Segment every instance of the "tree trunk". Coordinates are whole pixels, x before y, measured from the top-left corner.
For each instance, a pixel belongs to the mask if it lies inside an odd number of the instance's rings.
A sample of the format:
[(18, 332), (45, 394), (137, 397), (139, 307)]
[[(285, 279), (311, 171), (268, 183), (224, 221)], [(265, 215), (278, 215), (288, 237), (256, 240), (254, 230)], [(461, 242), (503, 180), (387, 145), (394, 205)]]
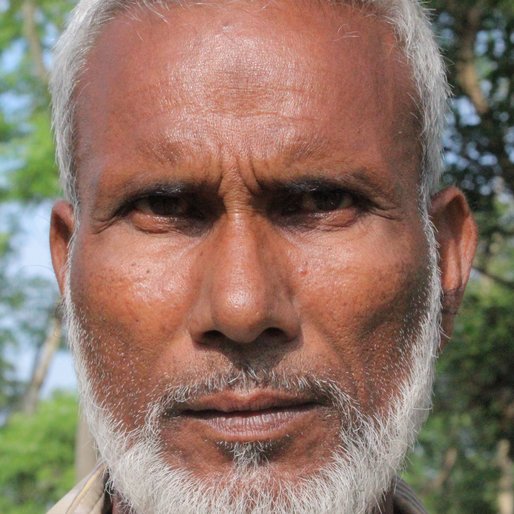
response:
[(34, 67), (34, 73), (44, 84), (48, 84), (48, 72), (44, 63), (43, 54), (40, 37), (38, 33), (36, 22), (36, 6), (34, 0), (25, 0), (22, 5), (23, 25), (23, 29), (24, 35), (27, 40), (29, 46), (30, 54)]
[(50, 327), (46, 338), (42, 346), (37, 359), (35, 363), (33, 373), (28, 387), (23, 400), (21, 410), (28, 414), (34, 414), (39, 400), (40, 392), (48, 373), (49, 368), (55, 353), (59, 347), (61, 340), (61, 331), (62, 333), (61, 321), (56, 314), (51, 319)]
[(458, 453), (457, 448), (453, 447), (449, 447), (446, 451), (444, 457), (440, 470), (436, 477), (432, 480), (423, 488), (422, 492), (422, 496), (426, 495), (435, 491), (440, 491), (449, 478), (454, 467), (458, 457)]
[(510, 456), (510, 442), (506, 439), (502, 439), (498, 442), (497, 449), (497, 462), (500, 472), (498, 499), (498, 509), (499, 514), (514, 514), (514, 477), (513, 468), (514, 464)]
[(483, 14), (482, 8), (480, 4), (476, 4), (467, 10), (466, 22), (461, 28), (459, 32), (460, 40), (460, 47), (458, 50), (458, 59), (456, 64), (457, 74), (457, 79), (463, 90), (469, 98), (478, 113), (482, 115), (489, 111), (489, 107), (488, 102), (480, 86), (480, 81), (476, 66), (475, 46), (477, 33), (480, 29), (480, 25)]

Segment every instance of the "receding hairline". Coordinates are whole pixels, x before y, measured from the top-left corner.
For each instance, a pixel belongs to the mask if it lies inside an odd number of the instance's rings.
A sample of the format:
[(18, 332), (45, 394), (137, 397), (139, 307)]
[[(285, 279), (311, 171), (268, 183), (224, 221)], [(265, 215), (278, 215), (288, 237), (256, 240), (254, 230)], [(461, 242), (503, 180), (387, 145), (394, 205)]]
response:
[[(353, 58), (347, 59), (344, 54), (347, 42), (343, 41), (337, 41), (335, 37), (341, 34), (341, 40), (346, 40), (351, 47), (357, 48), (363, 44), (369, 48), (377, 51), (368, 55), (370, 69), (377, 69), (379, 74), (386, 73), (388, 87), (386, 89), (392, 93), (384, 93), (394, 99), (392, 104), (399, 115), (396, 119), (398, 123), (398, 130), (402, 130), (406, 137), (412, 141), (412, 153), (415, 168), (408, 168), (420, 178), (421, 145), (419, 139), (421, 128), (419, 120), (419, 109), (418, 102), (414, 99), (415, 89), (410, 72), (410, 68), (401, 50), (395, 43), (394, 34), (391, 27), (382, 20), (374, 18), (370, 20), (371, 26), (370, 32), (376, 33), (380, 41), (385, 41), (375, 48), (376, 43), (368, 35), (367, 15), (361, 17), (361, 12), (351, 14), (351, 18), (345, 13), (331, 25), (330, 12), (318, 14), (321, 30), (325, 31), (328, 45), (322, 44), (322, 49), (328, 48), (330, 62), (325, 63), (323, 53), (313, 54), (309, 53), (309, 45), (305, 48), (299, 45), (294, 53), (298, 56), (298, 62), (302, 63), (302, 55), (305, 50), (307, 62), (312, 63), (301, 72), (308, 74), (309, 69), (316, 69), (316, 61), (320, 61), (331, 75), (339, 73), (337, 68), (351, 69)], [(150, 55), (155, 52), (149, 50), (151, 43), (147, 41), (147, 34), (154, 30), (154, 23), (162, 22), (162, 31), (158, 28), (155, 36), (167, 40), (178, 36), (179, 44), (172, 43), (172, 46), (178, 47), (179, 51), (182, 46), (187, 47), (190, 37), (187, 31), (183, 29), (182, 24), (185, 18), (179, 19), (173, 18), (173, 14), (165, 13), (166, 19), (161, 19), (160, 13), (150, 12), (145, 12), (144, 18), (134, 16), (133, 10), (129, 10), (119, 14), (127, 17), (120, 20), (120, 16), (115, 17), (105, 24), (95, 43), (88, 54), (87, 63), (78, 78), (75, 94), (75, 100), (77, 111), (75, 118), (75, 132), (78, 136), (75, 149), (76, 175), (81, 176), (80, 164), (85, 155), (87, 156), (91, 149), (91, 144), (96, 145), (96, 143), (87, 143), (95, 135), (81, 123), (92, 107), (94, 99), (99, 95), (103, 96), (102, 91), (106, 88), (105, 84), (95, 85), (96, 93), (90, 94), (88, 89), (103, 73), (110, 73), (109, 64), (112, 59), (110, 55), (111, 51), (115, 46), (128, 55), (130, 60), (133, 51), (137, 53), (139, 43), (132, 49), (126, 45), (132, 45), (131, 35), (137, 28), (138, 22), (143, 24), (141, 31), (141, 46), (145, 46), (144, 54)], [(287, 18), (284, 19), (272, 12), (268, 15), (270, 19), (258, 20), (258, 24), (254, 26), (249, 25), (244, 17), (240, 26), (236, 18), (237, 33), (244, 37), (249, 34), (251, 39), (255, 34), (262, 44), (264, 62), (268, 62), (266, 56), (266, 48), (274, 33), (280, 33), (281, 26), (287, 28)], [(232, 3), (212, 1), (207, 7), (212, 6), (217, 7), (218, 5), (227, 6), (229, 10), (236, 5), (238, 9), (242, 3), (253, 4), (257, 8), (257, 2), (247, 1)], [(213, 23), (215, 33), (224, 24), (225, 19), (222, 11)], [(127, 74), (125, 79), (120, 80), (121, 84), (131, 83), (132, 79), (131, 65), (124, 65)], [(111, 37), (113, 23), (120, 29), (120, 22), (124, 41), (119, 39), (120, 35), (114, 35), (114, 41)], [(303, 24), (301, 16), (306, 14), (304, 8), (301, 4), (297, 10), (298, 21), (293, 20), (293, 24), (298, 23)], [(273, 24), (278, 17), (278, 24), (269, 37), (265, 30), (269, 23), (273, 30)], [(185, 22), (187, 27), (189, 22), (197, 18), (196, 14), (186, 13)], [(302, 0), (302, 3), (312, 9), (312, 3), (320, 3), (320, 0), (314, 1)], [(354, 9), (350, 6), (332, 3), (336, 9)], [(199, 32), (202, 33), (205, 22), (205, 13), (199, 23)], [(295, 40), (302, 28), (301, 24), (298, 30), (290, 30)], [(347, 19), (350, 26), (342, 28), (341, 32), (336, 31)], [(359, 38), (354, 37), (361, 29), (365, 32), (366, 36)], [(140, 99), (139, 94), (135, 103), (145, 105), (144, 97)], [(200, 40), (203, 44), (210, 36), (210, 32)], [(172, 71), (174, 64), (173, 56), (168, 62)], [(285, 5), (292, 2), (274, 2), (274, 5)], [(363, 73), (373, 78), (375, 73), (366, 71)], [(173, 102), (173, 93), (171, 93), (171, 99), (166, 102), (167, 107), (172, 105), (167, 102)], [(348, 34), (350, 39), (346, 39), (345, 31), (356, 31)], [(383, 83), (379, 79), (371, 78), (372, 82)], [(321, 91), (321, 87), (318, 79), (315, 86)], [(110, 106), (111, 101), (107, 100), (104, 106)], [(257, 59), (260, 59), (261, 53), (257, 52)], [(209, 12), (206, 18), (213, 19)], [(84, 89), (80, 84), (84, 78)], [(344, 109), (345, 101), (341, 105), (340, 109)], [(107, 87), (107, 91), (112, 90), (112, 79), (111, 87)], [(253, 11), (249, 13), (251, 22)], [(204, 5), (197, 5), (198, 8), (204, 8)], [(314, 24), (311, 18), (309, 26)], [(116, 56), (119, 50), (113, 50)], [(232, 44), (229, 36), (228, 45)], [(162, 50), (157, 50), (157, 57)], [(120, 59), (114, 59), (115, 64)], [(319, 76), (315, 74), (313, 75), (315, 79)], [(292, 3), (296, 9), (297, 4)], [(102, 67), (98, 69), (99, 62)], [(179, 9), (184, 7), (177, 5)], [(136, 77), (138, 84), (140, 79)], [(143, 89), (146, 95), (147, 89)], [(314, 14), (319, 11), (315, 9)], [(345, 67), (343, 60), (347, 63)], [(165, 58), (169, 57), (164, 53)], [(381, 67), (382, 62), (386, 63)], [(380, 95), (379, 90), (376, 95)], [(151, 98), (146, 99), (151, 102)], [(177, 76), (181, 77), (180, 72)]]
[[(413, 95), (422, 128), (420, 138), (423, 156), (420, 168), (423, 176), (420, 193), (424, 198), (428, 198), (428, 194), (437, 184), (441, 169), (440, 158), (441, 150), (440, 139), (448, 91), (443, 65), (433, 35), (430, 30), (426, 13), (416, 0), (297, 0), (294, 4), (316, 5), (326, 8), (350, 7), (363, 11), (368, 15), (380, 17), (391, 26), (399, 53), (407, 64), (408, 74), (415, 86)], [(77, 94), (77, 79), (81, 74), (90, 51), (111, 20), (124, 13), (137, 17), (147, 12), (163, 19), (163, 11), (175, 7), (189, 9), (197, 7), (228, 7), (243, 4), (265, 3), (263, 7), (288, 3), (283, 0), (207, 0), (103, 0), (82, 0), (79, 4), (71, 25), (58, 45), (58, 65), (52, 78), (52, 91), (54, 99), (54, 123), (57, 146), (57, 155), (63, 183), (67, 197), (74, 202), (74, 178), (76, 174), (74, 150), (76, 139), (75, 115), (73, 103)]]

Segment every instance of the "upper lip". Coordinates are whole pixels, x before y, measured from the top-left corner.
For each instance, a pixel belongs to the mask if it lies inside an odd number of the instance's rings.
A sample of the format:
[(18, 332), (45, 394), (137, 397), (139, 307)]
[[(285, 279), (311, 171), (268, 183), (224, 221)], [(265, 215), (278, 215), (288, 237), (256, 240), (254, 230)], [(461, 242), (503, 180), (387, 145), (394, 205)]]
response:
[(227, 391), (206, 395), (182, 405), (179, 410), (183, 412), (188, 411), (200, 412), (203, 411), (217, 411), (226, 413), (256, 411), (277, 408), (289, 408), (297, 406), (302, 406), (315, 403), (314, 398), (303, 395), (281, 392), (273, 390), (259, 390), (241, 392), (235, 391)]

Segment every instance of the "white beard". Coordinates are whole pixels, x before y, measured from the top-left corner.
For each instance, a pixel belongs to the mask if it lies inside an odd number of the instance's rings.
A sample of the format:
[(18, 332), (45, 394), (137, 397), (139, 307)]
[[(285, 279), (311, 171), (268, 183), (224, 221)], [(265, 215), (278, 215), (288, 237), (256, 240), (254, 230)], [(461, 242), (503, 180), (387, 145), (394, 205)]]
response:
[[(404, 330), (398, 337), (400, 345), (412, 349), (404, 365), (410, 365), (410, 373), (401, 385), (400, 391), (390, 403), (388, 414), (380, 419), (359, 412), (351, 398), (334, 383), (326, 380), (318, 380), (316, 386), (330, 394), (341, 418), (352, 417), (353, 423), (342, 423), (339, 447), (334, 448), (332, 459), (319, 471), (298, 481), (294, 477), (274, 474), (262, 459), (266, 449), (252, 443), (236, 445), (230, 449), (233, 455), (233, 470), (221, 479), (202, 480), (185, 469), (173, 468), (164, 460), (155, 422), (162, 406), (149, 404), (144, 427), (128, 433), (107, 408), (96, 403), (93, 383), (89, 378), (83, 348), (89, 337), (82, 328), (67, 287), (64, 303), (70, 344), (74, 355), (83, 412), (109, 473), (110, 486), (122, 499), (128, 511), (138, 514), (233, 514), (308, 513), (369, 514), (381, 504), (385, 493), (392, 487), (395, 477), (429, 410), (434, 366), (440, 335), (440, 284), (435, 240), (432, 229), (426, 219), (426, 233), (430, 248), (430, 283), (422, 299), (423, 313), (418, 326), (412, 327), (406, 319)], [(239, 381), (242, 387), (255, 379), (247, 374), (236, 377), (215, 377), (208, 383), (213, 389), (222, 388), (228, 382)], [(283, 387), (302, 388), (304, 377), (277, 377)], [(187, 397), (195, 387), (175, 387), (167, 393), (176, 398)]]

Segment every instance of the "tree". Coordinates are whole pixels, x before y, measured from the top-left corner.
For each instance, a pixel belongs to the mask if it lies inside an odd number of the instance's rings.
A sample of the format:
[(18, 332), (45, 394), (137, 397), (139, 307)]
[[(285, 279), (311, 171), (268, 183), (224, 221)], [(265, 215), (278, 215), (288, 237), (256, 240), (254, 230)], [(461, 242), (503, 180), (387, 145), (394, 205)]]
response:
[[(19, 216), (29, 216), (33, 207), (57, 196), (59, 191), (51, 131), (48, 86), (48, 70), (51, 46), (62, 29), (65, 15), (75, 3), (69, 0), (8, 0), (0, 5), (0, 140), (0, 207), (14, 209)], [(6, 359), (6, 349), (31, 343), (35, 346), (34, 378), (25, 394), (24, 409), (28, 411), (34, 410), (49, 361), (58, 346), (60, 322), (56, 314), (56, 288), (45, 280), (7, 272), (9, 259), (14, 258), (19, 250), (15, 245), (16, 236), (20, 231), (20, 223), (14, 223), (5, 228), (3, 234), (5, 251), (0, 252), (0, 264), (3, 271), (0, 282), (0, 301), (6, 315), (0, 323), (0, 368), (7, 377), (13, 368)], [(4, 393), (5, 399), (0, 410), (16, 405), (15, 398), (21, 395), (21, 387), (2, 388), (1, 398)], [(44, 322), (31, 309), (37, 296), (47, 298), (45, 306), (38, 305), (37, 313), (46, 312)], [(38, 361), (43, 355), (48, 361)]]
[(511, 502), (512, 488), (512, 442), (514, 438), (514, 377), (512, 373), (514, 320), (511, 314), (514, 303), (514, 291), (486, 279), (490, 282), (475, 281), (466, 297), (453, 339), (440, 361), (434, 410), (421, 436), (418, 448), (411, 460), (410, 480), (423, 495), (430, 512), (442, 512), (453, 514), (465, 512), (496, 513), (505, 514), (512, 511), (500, 510), (501, 503)]
[(444, 181), (458, 184), (466, 193), (476, 215), (480, 231), (480, 242), (470, 286), (451, 342), (439, 361), (434, 411), (420, 437), (420, 443), (411, 461), (407, 476), (423, 494), (430, 511), (450, 514), (468, 512), (514, 514), (513, 456), (514, 452), (514, 384), (512, 370), (514, 356), (512, 307), (514, 302), (514, 132), (512, 128), (514, 115), (513, 73), (514, 57), (514, 4), (510, 1), (494, 0), (432, 1), (436, 26), (449, 63), (450, 80), (455, 95), (446, 142), (447, 173)]
[(0, 239), (3, 243), (0, 247), (0, 320), (0, 424), (12, 409), (19, 406), (20, 399), (26, 386), (17, 378), (13, 362), (16, 352), (23, 348), (38, 348), (44, 342), (52, 302), (56, 301), (56, 292), (54, 284), (43, 278), (36, 276), (29, 276), (21, 271), (12, 271), (10, 264), (16, 255), (16, 250), (12, 243), (14, 237), (9, 233), (5, 233)]

